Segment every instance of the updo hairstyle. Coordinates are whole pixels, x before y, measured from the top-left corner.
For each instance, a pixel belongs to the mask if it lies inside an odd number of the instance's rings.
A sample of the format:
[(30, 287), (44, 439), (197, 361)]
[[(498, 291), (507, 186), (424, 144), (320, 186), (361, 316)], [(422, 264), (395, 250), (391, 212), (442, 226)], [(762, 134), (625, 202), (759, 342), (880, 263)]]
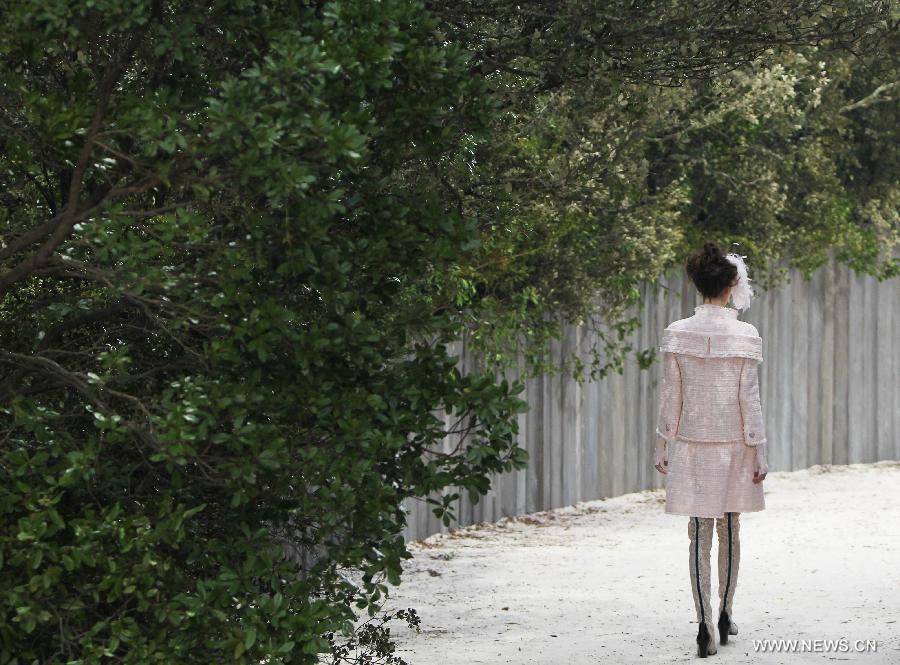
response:
[(707, 298), (718, 298), (728, 286), (733, 285), (738, 274), (737, 266), (730, 262), (715, 243), (705, 242), (703, 249), (689, 256), (686, 263), (686, 271), (700, 293)]

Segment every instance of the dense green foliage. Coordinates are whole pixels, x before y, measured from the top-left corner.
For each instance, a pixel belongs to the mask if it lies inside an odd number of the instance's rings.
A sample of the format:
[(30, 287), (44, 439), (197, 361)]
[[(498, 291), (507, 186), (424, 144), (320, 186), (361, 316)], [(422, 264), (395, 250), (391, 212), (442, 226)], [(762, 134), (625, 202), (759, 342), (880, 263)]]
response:
[[(560, 3), (552, 16), (537, 3), (332, 2), (0, 1), (0, 447), (0, 663), (314, 663), (321, 652), (352, 660), (333, 640), (362, 610), (374, 615), (405, 559), (403, 499), (434, 494), (433, 509), (449, 523), (457, 492), (485, 493), (490, 475), (527, 462), (515, 439), (520, 386), (495, 381), (493, 372), (460, 374), (446, 345), (466, 332), (492, 363), (525, 357), (540, 370), (544, 345), (563, 318), (585, 321), (602, 305), (605, 323), (622, 335), (639, 280), (655, 278), (702, 237), (742, 242), (757, 267), (795, 254), (806, 269), (837, 245), (844, 259), (883, 277), (896, 274), (896, 262), (883, 259), (898, 242), (897, 179), (896, 66), (883, 55), (897, 35), (882, 3), (845, 3), (767, 1), (752, 11), (725, 10), (716, 3)], [(377, 629), (357, 642), (387, 653), (391, 645)]]
[[(556, 371), (543, 342), (558, 335), (560, 317), (593, 327), (606, 345), (592, 349), (592, 376), (621, 369), (624, 355), (633, 351), (625, 337), (640, 322), (640, 283), (683, 268), (684, 257), (710, 239), (728, 248), (736, 241), (752, 268), (755, 282), (766, 289), (784, 282), (784, 265), (810, 273), (834, 250), (838, 259), (882, 280), (900, 275), (896, 249), (900, 241), (900, 161), (897, 48), (899, 14), (886, 3), (856, 2), (828, 3), (781, 0), (749, 4), (565, 0), (547, 12), (545, 3), (530, 0), (515, 3), (431, 2), (454, 36), (473, 52), (473, 67), (486, 75), (502, 109), (491, 143), (477, 154), (478, 176), (459, 178), (460, 207), (482, 221), (484, 257), (467, 276), (482, 299), (468, 326), (476, 345), (500, 365), (519, 363), (521, 354), (546, 371)], [(579, 358), (571, 357), (574, 371), (580, 376)]]
[[(373, 611), (388, 582), (398, 584), (404, 555), (402, 499), (453, 486), (486, 492), (488, 474), (524, 461), (511, 441), (520, 402), (512, 385), (495, 385), (492, 375), (460, 375), (442, 340), (453, 337), (452, 294), (435, 292), (436, 276), (477, 247), (472, 221), (445, 207), (428, 174), (428, 164), (457, 158), (462, 136), (479, 136), (491, 107), (458, 48), (444, 47), (415, 2), (396, 1), (303, 7), (295, 3), (224, 2), (156, 6), (110, 0), (96, 4), (22, 3), (3, 13), (3, 270), (0, 274), (3, 390), (0, 470), (0, 662), (154, 663), (311, 662), (357, 605)], [(455, 455), (439, 450), (446, 426), (434, 413), (450, 412), (467, 446)], [(345, 566), (360, 570), (362, 585), (343, 573)]]

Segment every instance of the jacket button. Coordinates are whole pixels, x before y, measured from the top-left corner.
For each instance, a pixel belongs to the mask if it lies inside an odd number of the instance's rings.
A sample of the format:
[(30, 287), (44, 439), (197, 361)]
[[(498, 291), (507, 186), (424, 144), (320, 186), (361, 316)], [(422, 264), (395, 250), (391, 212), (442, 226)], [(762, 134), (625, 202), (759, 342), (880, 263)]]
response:
[(750, 438), (754, 438), (755, 434), (755, 433), (752, 432), (749, 434)]
[(668, 425), (666, 425), (665, 429), (667, 430), (665, 431), (670, 431), (670, 426)]

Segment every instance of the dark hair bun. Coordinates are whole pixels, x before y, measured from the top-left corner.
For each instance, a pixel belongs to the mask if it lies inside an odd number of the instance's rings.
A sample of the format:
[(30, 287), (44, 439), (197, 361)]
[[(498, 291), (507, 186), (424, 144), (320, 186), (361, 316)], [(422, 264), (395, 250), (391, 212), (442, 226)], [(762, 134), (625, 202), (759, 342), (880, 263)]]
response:
[(737, 276), (737, 267), (727, 259), (716, 244), (712, 242), (706, 242), (701, 250), (689, 256), (686, 263), (686, 270), (688, 275), (703, 296), (711, 298), (719, 297), (727, 287), (731, 285)]

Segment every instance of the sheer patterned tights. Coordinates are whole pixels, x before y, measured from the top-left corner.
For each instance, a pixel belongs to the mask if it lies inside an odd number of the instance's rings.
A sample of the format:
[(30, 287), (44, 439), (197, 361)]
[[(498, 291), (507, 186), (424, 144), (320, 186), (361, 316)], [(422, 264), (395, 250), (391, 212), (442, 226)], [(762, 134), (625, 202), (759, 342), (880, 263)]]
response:
[[(711, 635), (722, 611), (726, 609), (730, 618), (732, 615), (732, 603), (736, 586), (740, 559), (740, 513), (726, 513), (720, 518), (690, 517), (688, 527), (690, 543), (689, 548), (690, 576), (698, 623), (706, 622)], [(719, 606), (718, 613), (713, 617), (710, 594), (710, 561), (712, 541), (712, 534), (714, 526), (718, 536), (718, 560)]]

